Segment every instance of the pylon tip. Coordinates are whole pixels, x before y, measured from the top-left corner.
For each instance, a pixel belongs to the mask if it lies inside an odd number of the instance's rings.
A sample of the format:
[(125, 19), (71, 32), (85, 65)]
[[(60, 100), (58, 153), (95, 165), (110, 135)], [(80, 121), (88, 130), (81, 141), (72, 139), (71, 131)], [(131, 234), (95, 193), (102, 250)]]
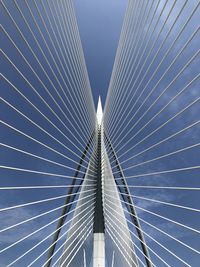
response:
[(101, 97), (99, 96), (97, 108), (97, 119), (98, 125), (101, 125), (103, 114), (102, 106), (101, 101)]

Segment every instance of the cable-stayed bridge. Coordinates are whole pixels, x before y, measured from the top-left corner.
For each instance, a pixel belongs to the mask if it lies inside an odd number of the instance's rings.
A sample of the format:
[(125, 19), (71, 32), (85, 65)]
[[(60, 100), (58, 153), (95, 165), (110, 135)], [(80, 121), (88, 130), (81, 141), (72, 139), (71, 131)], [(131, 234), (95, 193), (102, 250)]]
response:
[(200, 2), (196, 0), (128, 0), (106, 99), (99, 99), (97, 108), (94, 102), (95, 88), (91, 88), (80, 36), (73, 0), (2, 0), (0, 4), (1, 34), (0, 141), (1, 145), (0, 182), (0, 266), (73, 266), (113, 267), (130, 266), (167, 266), (174, 267), (185, 266), (198, 267), (200, 260), (200, 134), (200, 103), (199, 58), (200, 38), (199, 28), (200, 14)]

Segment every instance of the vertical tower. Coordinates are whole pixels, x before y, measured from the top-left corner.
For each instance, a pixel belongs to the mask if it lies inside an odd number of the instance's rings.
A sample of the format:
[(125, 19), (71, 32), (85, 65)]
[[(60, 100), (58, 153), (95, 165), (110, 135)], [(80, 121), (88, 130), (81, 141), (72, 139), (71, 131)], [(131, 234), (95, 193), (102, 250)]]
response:
[(95, 209), (94, 218), (93, 239), (93, 267), (104, 267), (105, 265), (105, 230), (103, 206), (103, 200), (102, 179), (102, 157), (101, 153), (102, 147), (102, 122), (103, 114), (100, 96), (99, 98), (97, 110), (97, 136), (98, 134), (97, 139), (98, 140), (97, 147), (97, 177), (96, 188)]
[[(97, 125), (94, 134), (96, 134), (96, 146), (92, 153), (94, 160), (90, 160), (82, 183), (80, 192), (76, 206), (64, 246), (63, 252), (60, 261), (59, 266), (63, 267), (72, 266), (79, 266), (80, 256), (86, 266), (86, 260), (94, 267), (105, 267), (107, 261), (112, 266), (135, 267), (139, 266), (137, 257), (132, 239), (120, 197), (120, 193), (117, 186), (104, 140), (105, 137), (115, 156), (115, 161), (121, 171), (122, 178), (125, 179), (119, 163), (113, 149), (111, 144), (104, 131), (103, 118), (103, 113), (100, 96), (99, 98), (97, 112)], [(138, 231), (139, 238), (145, 247), (144, 254), (148, 258), (146, 251), (145, 241), (141, 238), (140, 231)], [(50, 266), (50, 259), (54, 252), (53, 250), (48, 258), (48, 266)], [(127, 184), (124, 183), (125, 192), (129, 193)], [(112, 257), (109, 253), (110, 245), (112, 245)], [(136, 229), (140, 230), (140, 226), (138, 222)], [(124, 201), (128, 204), (127, 208), (129, 211), (129, 201)], [(88, 194), (88, 185), (90, 189), (91, 194)], [(138, 217), (135, 211), (133, 218)], [(57, 243), (57, 238), (53, 243)], [(146, 266), (152, 266), (150, 263)], [(63, 224), (62, 221), (59, 225)]]

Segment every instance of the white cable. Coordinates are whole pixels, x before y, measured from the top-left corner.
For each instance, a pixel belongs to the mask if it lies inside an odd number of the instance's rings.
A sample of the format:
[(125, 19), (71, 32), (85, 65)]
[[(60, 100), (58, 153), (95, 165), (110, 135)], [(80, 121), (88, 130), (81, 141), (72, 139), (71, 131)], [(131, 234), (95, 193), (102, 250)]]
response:
[[(107, 220), (107, 232), (109, 232), (109, 230), (112, 234), (115, 240), (117, 240), (119, 245), (120, 245), (120, 246), (124, 251), (124, 253), (122, 254), (129, 265), (130, 267), (133, 265), (131, 264), (135, 264), (132, 266), (136, 266), (136, 264), (133, 260), (131, 256), (131, 254), (130, 256), (126, 250), (125, 250), (120, 241), (117, 237), (116, 234), (114, 234), (110, 227), (108, 226), (112, 224), (109, 222), (111, 221)], [(128, 256), (129, 261), (128, 262), (127, 257)], [(126, 257), (124, 254), (128, 255)], [(121, 253), (123, 252), (121, 251), (120, 251)], [(119, 247), (118, 248), (119, 250)]]
[[(149, 225), (160, 232), (164, 234), (170, 238), (174, 240), (187, 248), (188, 248), (194, 252), (198, 254), (200, 254), (200, 251), (197, 250), (181, 241), (169, 234), (157, 227), (153, 225), (145, 220), (144, 220), (140, 217), (137, 216), (138, 217), (140, 221), (144, 222), (144, 223)], [(122, 209), (126, 212), (135, 217), (135, 215), (129, 212), (128, 210), (124, 209)]]
[[(125, 168), (122, 169), (124, 170), (133, 169), (133, 168), (144, 165), (145, 164), (153, 162), (170, 156), (176, 155), (178, 153), (184, 152), (193, 148), (196, 148), (200, 146), (200, 143), (198, 143), (191, 145), (174, 151), (173, 151), (169, 153), (167, 153), (158, 157), (153, 158), (139, 163), (137, 164), (132, 165)], [(121, 162), (120, 164), (122, 165), (125, 161), (129, 160), (133, 157), (130, 157), (130, 158), (126, 160)]]
[[(196, 212), (200, 212), (200, 209), (196, 209), (191, 207), (180, 205), (168, 202), (166, 202), (150, 198), (138, 196), (139, 195), (134, 195), (120, 192), (121, 195), (131, 196), (132, 197), (137, 199), (137, 198), (142, 200), (158, 203), (166, 205), (173, 207), (179, 208), (187, 210)], [(113, 193), (116, 191), (108, 189), (107, 190), (109, 192), (113, 192)]]
[[(140, 248), (134, 243), (132, 239), (131, 240), (129, 236), (127, 236), (127, 235), (123, 229), (124, 228), (120, 228), (110, 216), (106, 216), (106, 220), (109, 225), (111, 226), (115, 233), (114, 235), (121, 245), (120, 239), (122, 239), (123, 242), (128, 246), (130, 245), (124, 240), (125, 239), (120, 236), (120, 232), (121, 232), (126, 235), (126, 236), (129, 240), (133, 246), (134, 247), (138, 249), (143, 255), (145, 257), (146, 257)], [(139, 260), (141, 262), (144, 267), (146, 267), (146, 266), (137, 255), (135, 251), (131, 247), (131, 252), (134, 254), (138, 261)], [(130, 255), (129, 256), (131, 260), (135, 265), (136, 266), (137, 266), (136, 261), (135, 263)], [(115, 236), (119, 235), (119, 239)], [(116, 228), (116, 226), (119, 230), (119, 232)], [(114, 223), (115, 226), (111, 225)], [(149, 257), (148, 260), (150, 260)], [(126, 249), (125, 251), (127, 252)], [(152, 261), (151, 263), (153, 264)]]
[[(200, 166), (196, 165), (198, 166), (192, 166), (183, 168), (173, 169), (162, 171), (149, 173), (145, 173), (136, 175), (128, 176), (124, 177), (127, 179), (136, 178), (150, 176), (158, 175), (163, 174), (176, 172), (180, 172), (184, 171), (193, 170), (200, 169)], [(116, 180), (121, 180), (121, 178), (116, 178)]]
[[(175, 257), (176, 258), (187, 266), (189, 267), (193, 267), (190, 265), (174, 253), (170, 250), (155, 239), (150, 235), (146, 233), (146, 232), (141, 229), (140, 229), (143, 233), (151, 239), (165, 250)], [(127, 221), (135, 227), (138, 228), (138, 227), (129, 220), (127, 218)], [(120, 216), (122, 214), (120, 214), (116, 211)], [(136, 204), (135, 207), (137, 207)], [(123, 202), (122, 199), (121, 201)], [(113, 198), (112, 196), (111, 198)]]
[[(140, 207), (136, 205), (135, 204), (134, 207), (135, 207), (148, 213), (156, 216), (163, 219), (173, 223), (184, 228), (196, 233), (200, 234), (200, 231), (196, 229), (183, 224), (176, 221), (170, 219), (166, 217), (150, 211), (146, 209)], [(129, 205), (133, 206), (132, 204), (129, 203), (122, 200), (120, 201), (126, 204), (127, 203)], [(114, 199), (117, 199), (112, 196), (108, 195), (110, 197)], [(107, 195), (106, 193), (104, 194)]]
[[(114, 213), (110, 213), (107, 208), (104, 210), (109, 212), (111, 216), (107, 216), (112, 222), (113, 223), (115, 224), (115, 228), (116, 227), (120, 230), (118, 231), (124, 232), (122, 233), (126, 235), (126, 236), (133, 245), (133, 246), (137, 248), (140, 252), (147, 260), (151, 262), (152, 265), (156, 267), (156, 265), (152, 262), (150, 258), (146, 256), (142, 250), (135, 244), (131, 238), (127, 235), (123, 229), (124, 228), (122, 228), (110, 217), (115, 215), (112, 214)], [(142, 262), (143, 267), (144, 266), (146, 266), (140, 259), (137, 255), (137, 259), (141, 262)], [(140, 240), (139, 237), (135, 236), (138, 240)], [(122, 222), (121, 223), (118, 219), (117, 221), (119, 221), (121, 225), (123, 225)], [(117, 231), (116, 228), (115, 229), (114, 227), (115, 231)], [(118, 234), (120, 233), (118, 232), (117, 232)], [(135, 251), (134, 254), (136, 254)], [(124, 239), (123, 241), (125, 242)], [(116, 217), (115, 218), (116, 220)]]
[(0, 123), (1, 123), (7, 127), (24, 136), (32, 141), (33, 141), (48, 149), (61, 156), (67, 159), (71, 159), (69, 157), (62, 153), (61, 153), (58, 151), (52, 148), (36, 139), (27, 134), (26, 134), (18, 129), (1, 120), (0, 119)]
[[(56, 255), (61, 248), (64, 247), (68, 240), (77, 233), (78, 229), (79, 231), (79, 232), (76, 236), (76, 238), (81, 235), (84, 231), (87, 233), (89, 229), (89, 232), (92, 231), (92, 227), (91, 227), (92, 225), (91, 224), (88, 230), (87, 227), (93, 220), (93, 216), (90, 220), (90, 217), (86, 219), (86, 222), (89, 218), (89, 222), (85, 223), (85, 222), (76, 229), (71, 236), (68, 236), (65, 242), (57, 249), (52, 257)], [(58, 261), (62, 258), (63, 254), (65, 254), (67, 250), (72, 244), (71, 244), (69, 245), (68, 246), (68, 247), (64, 249), (60, 257), (56, 260), (52, 266), (53, 267), (57, 264)], [(73, 248), (74, 249), (78, 245), (82, 238), (83, 238), (84, 234), (83, 234), (81, 238), (76, 244)], [(44, 267), (45, 265), (48, 261), (47, 261), (41, 266)], [(82, 226), (83, 224), (87, 224), (83, 227)], [(80, 228), (82, 229), (80, 232)], [(67, 258), (64, 260), (67, 260), (68, 256)], [(72, 249), (71, 253), (73, 251)], [(59, 266), (61, 267), (63, 265)], [(68, 255), (69, 257), (69, 254)]]
[[(26, 267), (29, 267), (31, 266), (42, 256), (57, 242), (67, 234), (70, 230), (71, 229), (73, 229), (75, 225), (79, 222), (76, 222), (75, 224), (70, 227), (59, 237), (55, 243), (51, 244), (51, 246), (50, 246), (45, 250), (33, 261)], [(55, 252), (54, 253), (46, 262), (45, 260), (45, 263), (41, 266), (44, 267), (47, 263), (47, 262), (53, 258), (53, 256), (55, 256), (60, 249), (60, 248)], [(79, 227), (78, 229), (86, 223), (84, 221)], [(92, 217), (90, 216), (94, 214), (92, 213), (86, 220), (87, 222), (88, 218)], [(76, 228), (75, 233), (77, 230)], [(65, 240), (64, 245), (66, 242)]]
[[(0, 187), (0, 190), (16, 190), (33, 189), (48, 189), (63, 188), (67, 188), (72, 187), (72, 185), (41, 185), (43, 186), (37, 185), (33, 185), (35, 186), (6, 186)], [(80, 188), (83, 187), (94, 187), (94, 184), (77, 184), (79, 185), (74, 185), (73, 184), (73, 188), (80, 187)], [(70, 178), (74, 178), (73, 176)]]
[[(154, 185), (156, 186), (152, 185), (147, 186), (137, 185), (130, 185), (127, 187), (137, 189), (137, 188), (148, 189), (162, 189), (177, 190), (200, 190), (200, 188), (198, 187), (187, 187), (173, 186), (175, 187), (167, 186), (158, 186)], [(124, 187), (124, 185), (116, 185), (119, 187)], [(109, 184), (108, 185), (109, 187)], [(110, 185), (111, 187), (111, 184)]]
[[(2, 212), (14, 209), (28, 206), (42, 203), (47, 202), (54, 200), (55, 200), (59, 199), (64, 198), (70, 195), (70, 196), (75, 195), (79, 195), (77, 194), (84, 193), (93, 191), (95, 190), (92, 189), (88, 190), (82, 191), (75, 193), (62, 195), (57, 197), (50, 198), (44, 199), (37, 201), (30, 202), (18, 205), (12, 206), (6, 208), (2, 208), (1, 207), (0, 212)], [(72, 201), (71, 205), (73, 203)]]
[[(129, 229), (129, 232), (134, 235), (134, 237), (138, 239), (138, 240), (144, 244), (145, 244), (146, 247), (159, 259), (163, 262), (166, 266), (171, 267), (166, 261), (163, 260), (165, 259), (163, 259), (152, 249), (145, 243), (143, 243), (140, 239), (133, 231)], [(116, 210), (114, 210), (109, 206), (107, 205), (109, 204), (106, 204), (108, 207), (112, 209), (112, 214), (106, 207), (106, 209), (110, 214), (110, 215), (115, 217), (115, 219), (121, 224), (122, 224), (121, 222), (117, 217), (117, 216), (114, 216), (114, 215), (113, 212), (117, 212), (118, 216), (119, 214)], [(126, 220), (133, 225), (128, 219)], [(133, 226), (137, 228), (135, 225)]]
[[(13, 228), (21, 225), (30, 221), (32, 221), (38, 218), (45, 216), (45, 215), (60, 209), (61, 208), (72, 205), (73, 204), (79, 201), (79, 200), (83, 200), (94, 195), (94, 193), (89, 195), (88, 195), (85, 197), (80, 198), (69, 203), (58, 207), (39, 214), (30, 218), (20, 222), (7, 227), (0, 230), (0, 233), (2, 233)], [(85, 202), (82, 206), (81, 204), (80, 207), (81, 207), (88, 203), (90, 201)], [(71, 212), (70, 210), (69, 214)]]
[[(167, 137), (163, 139), (151, 146), (146, 149), (144, 150), (146, 151), (142, 151), (141, 154), (144, 152), (148, 151), (157, 146), (175, 137), (180, 134), (181, 134), (186, 131), (199, 124), (200, 122), (200, 120), (199, 120), (184, 128), (182, 128), (182, 129)], [(159, 130), (158, 129), (157, 127), (157, 129), (150, 133), (151, 136), (155, 131)], [(144, 139), (143, 138), (140, 142), (140, 143), (143, 142)], [(149, 135), (145, 137), (146, 138), (150, 137), (149, 136)], [(118, 157), (118, 158), (122, 157), (122, 153), (120, 157)], [(175, 117), (177, 115), (176, 113)]]
[[(184, 112), (193, 105), (197, 103), (198, 102), (200, 98), (198, 98), (196, 99), (170, 118), (169, 119), (154, 130), (151, 132), (141, 140), (138, 142), (132, 147), (127, 150), (128, 151), (129, 151), (133, 148), (134, 148), (139, 144), (143, 142), (145, 140), (150, 136), (152, 135), (170, 122), (175, 118)], [(140, 129), (142, 130), (159, 115), (165, 110), (168, 106), (169, 105), (179, 96), (187, 89), (191, 86), (192, 83), (199, 79), (200, 75), (199, 73), (195, 78), (191, 81), (177, 94), (162, 108), (141, 128)], [(140, 130), (135, 134), (130, 138), (132, 139), (138, 135)], [(122, 149), (127, 144), (130, 140), (126, 142), (122, 145)], [(121, 149), (121, 148), (117, 151), (118, 154)], [(120, 157), (125, 154), (124, 152)]]
[[(37, 247), (50, 237), (59, 230), (61, 229), (68, 224), (76, 217), (80, 215), (81, 213), (86, 211), (91, 205), (88, 206), (88, 207), (83, 210), (78, 214), (74, 216), (74, 217), (67, 221), (60, 227), (51, 233), (43, 239), (38, 243), (32, 247), (16, 259), (9, 264), (8, 267), (12, 266), (15, 263), (19, 260), (21, 259), (29, 253), (34, 249)], [(28, 236), (26, 236), (26, 238), (40, 231), (53, 223), (66, 215), (64, 215), (54, 220), (42, 227), (38, 229), (32, 233)], [(88, 212), (82, 217), (77, 221), (77, 223), (79, 222), (86, 216), (91, 212), (91, 210)], [(68, 215), (70, 213), (74, 212), (77, 208), (76, 208), (71, 211), (66, 214)], [(53, 246), (55, 242), (51, 245)], [(56, 242), (58, 241), (57, 239)], [(75, 223), (74, 225), (76, 225)]]
[[(2, 146), (11, 150), (13, 150), (21, 153), (38, 159), (44, 161), (48, 162), (61, 167), (65, 168), (65, 169), (77, 171), (77, 169), (60, 163), (56, 161), (53, 161), (49, 159), (42, 157), (39, 156), (35, 154), (33, 154), (27, 151), (19, 149), (19, 148), (7, 145), (7, 144), (0, 143), (0, 146)], [(93, 169), (91, 165), (90, 167), (90, 171), (92, 172), (95, 173), (95, 171), (93, 172)], [(77, 163), (75, 164), (79, 164), (79, 163), (73, 160), (70, 161)], [(82, 171), (81, 173), (83, 173)]]

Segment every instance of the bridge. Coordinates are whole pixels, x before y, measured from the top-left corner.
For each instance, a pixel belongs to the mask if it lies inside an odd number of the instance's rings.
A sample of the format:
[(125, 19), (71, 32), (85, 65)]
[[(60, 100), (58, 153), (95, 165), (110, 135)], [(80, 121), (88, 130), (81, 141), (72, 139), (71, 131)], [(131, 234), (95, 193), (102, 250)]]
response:
[(199, 29), (200, 13), (200, 0), (128, 0), (107, 93), (106, 99), (99, 97), (97, 102), (94, 98), (97, 89), (91, 86), (73, 0), (2, 0), (0, 4), (1, 34), (0, 139), (0, 267), (8, 266), (25, 267), (34, 266), (51, 267), (55, 266), (86, 267), (154, 267), (180, 267), (184, 266), (199, 267), (200, 258), (200, 89), (200, 33)]

